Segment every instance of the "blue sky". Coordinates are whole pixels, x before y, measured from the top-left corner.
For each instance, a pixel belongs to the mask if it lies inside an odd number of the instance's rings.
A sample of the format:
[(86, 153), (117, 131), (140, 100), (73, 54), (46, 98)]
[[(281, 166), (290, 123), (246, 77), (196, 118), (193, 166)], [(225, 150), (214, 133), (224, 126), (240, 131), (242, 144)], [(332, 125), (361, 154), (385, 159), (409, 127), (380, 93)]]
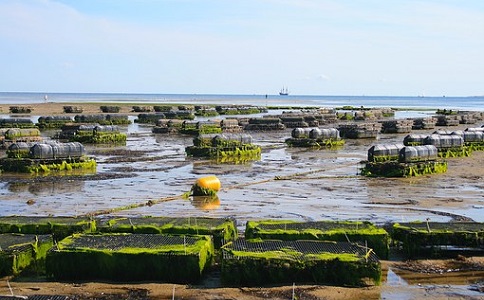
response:
[(161, 93), (276, 94), (282, 86), (287, 86), (292, 94), (311, 95), (402, 95), (455, 96), (484, 95), (484, 1), (478, 0), (209, 0), (1, 0), (0, 5), (0, 91)]

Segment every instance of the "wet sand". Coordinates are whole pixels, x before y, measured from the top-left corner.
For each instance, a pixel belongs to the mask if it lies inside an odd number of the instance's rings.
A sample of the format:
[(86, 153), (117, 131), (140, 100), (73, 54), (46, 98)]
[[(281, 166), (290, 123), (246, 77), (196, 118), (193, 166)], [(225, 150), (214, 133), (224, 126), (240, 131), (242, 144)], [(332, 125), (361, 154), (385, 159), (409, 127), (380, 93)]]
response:
[[(316, 220), (369, 220), (378, 223), (419, 220), (446, 221), (472, 220), (484, 223), (484, 182), (483, 178), (484, 152), (474, 152), (470, 157), (449, 159), (447, 173), (411, 178), (364, 178), (358, 175), (359, 162), (366, 159), (366, 151), (372, 144), (401, 142), (405, 134), (381, 134), (378, 140), (348, 140), (343, 149), (314, 151), (286, 147), (283, 140), (290, 136), (290, 131), (253, 133), (254, 142), (263, 147), (262, 161), (238, 165), (213, 164), (204, 160), (194, 160), (184, 157), (184, 147), (192, 143), (191, 137), (152, 135), (150, 126), (134, 124), (125, 129), (128, 134), (127, 147), (87, 147), (89, 154), (97, 158), (99, 173), (94, 176), (82, 176), (65, 179), (2, 177), (5, 184), (0, 197), (3, 208), (2, 215), (20, 214), (29, 215), (80, 215), (118, 207), (126, 204), (139, 203), (180, 195), (188, 190), (196, 178), (209, 174), (215, 174), (222, 180), (223, 188), (219, 195), (220, 203), (211, 207), (198, 207), (196, 203), (181, 199), (114, 213), (125, 216), (177, 216), (236, 217), (240, 231), (247, 220), (277, 218), (303, 221)], [(484, 278), (484, 274), (474, 272), (474, 278), (465, 272), (424, 273), (401, 270), (392, 262), (384, 262), (386, 279), (382, 286), (357, 289), (325, 286), (296, 286), (298, 299), (410, 299), (422, 298), (433, 299), (463, 298), (476, 299), (483, 295), (469, 290), (470, 281)], [(101, 291), (105, 293), (126, 293), (126, 289), (148, 289), (151, 299), (171, 299), (174, 288), (176, 299), (291, 299), (293, 286), (254, 288), (223, 288), (211, 282), (198, 286), (146, 283), (135, 284), (28, 282), (13, 281), (9, 283), (16, 295), (39, 294), (91, 294)], [(29, 105), (33, 110), (31, 115), (46, 115), (62, 114), (64, 105), (82, 106), (85, 114), (100, 113), (99, 103), (83, 104), (47, 103)], [(0, 295), (11, 295), (5, 278), (0, 283)], [(120, 113), (136, 116), (129, 104), (124, 104)], [(0, 112), (8, 115), (9, 105), (0, 105)], [(461, 125), (451, 130), (482, 125)], [(440, 265), (443, 261), (434, 261), (433, 266)]]

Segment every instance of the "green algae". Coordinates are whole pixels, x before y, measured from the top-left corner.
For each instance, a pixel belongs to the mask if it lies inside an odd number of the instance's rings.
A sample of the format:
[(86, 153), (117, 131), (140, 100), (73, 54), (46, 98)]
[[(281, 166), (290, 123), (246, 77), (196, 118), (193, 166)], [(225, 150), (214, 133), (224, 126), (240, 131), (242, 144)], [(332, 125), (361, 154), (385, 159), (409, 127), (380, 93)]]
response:
[[(331, 284), (347, 286), (363, 286), (369, 284), (381, 284), (381, 266), (379, 262), (354, 253), (338, 253), (322, 251), (315, 253), (304, 253), (296, 250), (292, 247), (283, 247), (276, 249), (263, 251), (239, 250), (230, 248), (228, 244), (227, 247), (223, 247), (224, 257), (222, 261), (221, 280), (224, 285), (233, 286), (256, 286), (276, 284), (298, 283), (311, 284)], [(265, 244), (259, 240), (246, 240), (250, 244)], [(318, 244), (327, 242), (314, 242)]]
[(159, 217), (133, 218), (120, 217), (98, 222), (98, 229), (100, 232), (123, 233), (169, 234), (178, 235), (205, 235), (212, 236), (215, 247), (219, 248), (224, 244), (237, 238), (237, 228), (234, 220), (230, 219), (204, 218), (181, 218)]
[(332, 241), (347, 242), (345, 241), (357, 242), (361, 244), (366, 244), (380, 257), (387, 258), (389, 251), (389, 234), (385, 229), (377, 227), (369, 222), (353, 221), (331, 221), (309, 222), (299, 222), (287, 220), (263, 220), (261, 221), (248, 221), (246, 224), (245, 237), (249, 239), (256, 238), (267, 239), (275, 239), (288, 241), (301, 240), (313, 240)]

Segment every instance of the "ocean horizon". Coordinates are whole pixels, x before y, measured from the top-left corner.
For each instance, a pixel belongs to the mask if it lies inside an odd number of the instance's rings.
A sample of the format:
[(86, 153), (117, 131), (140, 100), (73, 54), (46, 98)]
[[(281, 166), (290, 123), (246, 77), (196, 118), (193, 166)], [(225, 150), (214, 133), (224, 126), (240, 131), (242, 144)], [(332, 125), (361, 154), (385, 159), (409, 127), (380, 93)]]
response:
[(180, 103), (187, 104), (212, 104), (217, 105), (224, 104), (270, 106), (290, 106), (303, 107), (307, 106), (326, 107), (341, 107), (345, 106), (362, 107), (382, 107), (420, 109), (447, 109), (473, 111), (484, 111), (484, 96), (377, 96), (327, 95), (286, 95), (254, 94), (250, 95), (238, 94), (162, 94), (140, 93), (56, 93), (34, 92), (0, 92), (0, 104), (35, 104), (47, 102), (62, 103), (86, 103), (90, 102), (148, 104)]

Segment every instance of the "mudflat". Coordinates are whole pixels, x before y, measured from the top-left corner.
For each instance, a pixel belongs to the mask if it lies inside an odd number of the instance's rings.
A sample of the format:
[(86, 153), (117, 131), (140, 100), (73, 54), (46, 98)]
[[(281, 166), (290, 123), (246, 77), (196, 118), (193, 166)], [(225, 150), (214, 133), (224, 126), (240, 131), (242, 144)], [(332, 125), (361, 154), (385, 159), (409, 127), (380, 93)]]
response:
[[(397, 143), (403, 139), (403, 134), (384, 134), (377, 140), (348, 140), (343, 149), (333, 151), (286, 148), (283, 140), (290, 135), (290, 130), (279, 132), (253, 132), (254, 142), (263, 146), (263, 162), (246, 165), (213, 165), (206, 161), (185, 159), (183, 147), (191, 143), (191, 139), (159, 135), (154, 138), (149, 126), (139, 126), (128, 130), (128, 151), (122, 147), (108, 148), (89, 147), (88, 151), (99, 159), (99, 164), (106, 170), (97, 175), (86, 178), (79, 176), (64, 179), (56, 178), (54, 183), (48, 179), (6, 178), (2, 180), (9, 188), (15, 186), (18, 190), (14, 196), (7, 192), (0, 196), (6, 214), (44, 215), (85, 214), (129, 204), (180, 194), (187, 190), (198, 175), (215, 174), (223, 179), (219, 205), (212, 208), (197, 207), (188, 201), (181, 199), (131, 210), (119, 211), (113, 214), (130, 216), (151, 215), (222, 217), (236, 217), (242, 230), (245, 221), (253, 219), (286, 218), (299, 220), (346, 219), (370, 220), (379, 223), (430, 219), (434, 221), (473, 221), (484, 222), (484, 170), (484, 152), (475, 150), (470, 157), (448, 159), (448, 169), (446, 173), (407, 178), (364, 178), (357, 175), (359, 162), (366, 159), (366, 151), (373, 143)], [(382, 286), (352, 288), (316, 285), (298, 285), (259, 287), (222, 287), (216, 277), (210, 277), (198, 285), (179, 285), (159, 283), (54, 282), (43, 278), (4, 278), (0, 280), (0, 296), (55, 295), (76, 295), (76, 299), (173, 299), (209, 299), (294, 299), (322, 299), (392, 299), (396, 297), (438, 299), (478, 299), (484, 294), (471, 290), (474, 283), (484, 281), (483, 261), (481, 257), (468, 257), (457, 260), (383, 261), (384, 279)], [(63, 106), (82, 106), (84, 115), (100, 113), (100, 103), (43, 103), (21, 105), (32, 109), (31, 116), (43, 116), (63, 114)], [(132, 104), (121, 104), (120, 114), (138, 115), (132, 109)], [(120, 175), (119, 184), (104, 184), (102, 180), (116, 178)], [(0, 105), (0, 113), (9, 114), (9, 105)], [(460, 125), (450, 129), (457, 130), (474, 125)], [(155, 196), (149, 187), (157, 186)], [(125, 166), (132, 161), (136, 166)]]

